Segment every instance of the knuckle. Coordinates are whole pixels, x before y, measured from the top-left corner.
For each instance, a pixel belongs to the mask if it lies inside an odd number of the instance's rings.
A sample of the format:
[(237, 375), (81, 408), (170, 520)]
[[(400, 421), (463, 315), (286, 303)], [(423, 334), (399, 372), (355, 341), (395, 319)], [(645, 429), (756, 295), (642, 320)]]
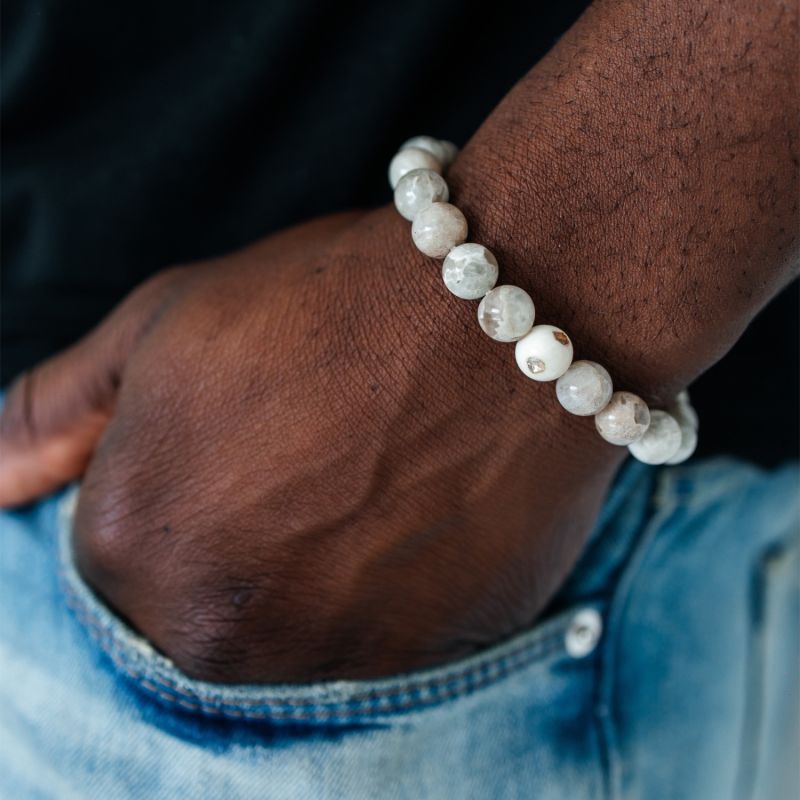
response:
[(100, 510), (92, 508), (88, 512), (81, 498), (76, 516), (75, 531), (75, 553), (79, 568), (85, 577), (94, 585), (102, 589), (119, 581), (138, 555), (132, 548), (132, 537), (129, 523), (124, 519), (109, 515), (107, 506)]
[(89, 581), (102, 589), (120, 585), (138, 571), (141, 564), (153, 558), (153, 541), (146, 533), (146, 524), (149, 514), (147, 493), (142, 491), (140, 481), (123, 469), (101, 462), (93, 465), (82, 486), (75, 518), (75, 554), (81, 571)]

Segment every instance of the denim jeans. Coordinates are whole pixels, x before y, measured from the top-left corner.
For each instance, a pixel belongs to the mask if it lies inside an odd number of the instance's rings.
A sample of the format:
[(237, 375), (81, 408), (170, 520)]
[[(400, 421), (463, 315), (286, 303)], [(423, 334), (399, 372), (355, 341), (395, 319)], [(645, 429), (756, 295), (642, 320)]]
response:
[(798, 617), (800, 613), (797, 466), (765, 472), (728, 459), (660, 469), (629, 462), (620, 473), (581, 559), (546, 614), (530, 629), (477, 655), (444, 667), (380, 680), (330, 682), (311, 685), (223, 686), (189, 680), (93, 595), (73, 566), (69, 514), (76, 492), (69, 490), (23, 511), (0, 515), (0, 609), (0, 797), (114, 800), (116, 798), (252, 798), (322, 800), (329, 798), (522, 798), (769, 799), (798, 797)]

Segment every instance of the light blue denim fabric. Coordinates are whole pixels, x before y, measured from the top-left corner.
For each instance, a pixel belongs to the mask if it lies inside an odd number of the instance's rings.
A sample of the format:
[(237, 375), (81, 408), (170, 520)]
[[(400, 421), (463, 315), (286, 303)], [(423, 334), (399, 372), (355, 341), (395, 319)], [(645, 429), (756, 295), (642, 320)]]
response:
[(661, 470), (630, 462), (619, 476), (583, 557), (545, 617), (532, 629), (477, 656), (442, 668), (381, 680), (297, 686), (218, 686), (187, 679), (97, 600), (74, 569), (71, 552), (69, 491), (25, 511), (0, 515), (0, 609), (0, 796), (10, 799), (49, 798), (85, 800), (211, 798), (327, 799), (524, 798), (531, 800), (599, 798), (778, 800), (798, 796), (798, 616), (800, 609), (798, 566), (798, 472), (795, 466), (768, 473), (727, 459)]

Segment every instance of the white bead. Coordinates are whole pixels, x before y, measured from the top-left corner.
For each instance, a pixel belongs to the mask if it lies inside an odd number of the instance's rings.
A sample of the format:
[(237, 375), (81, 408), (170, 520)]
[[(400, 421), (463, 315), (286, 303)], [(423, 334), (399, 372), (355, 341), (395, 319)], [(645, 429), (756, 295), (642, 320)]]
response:
[(688, 423), (696, 429), (699, 427), (699, 420), (696, 412), (690, 401), (688, 390), (683, 390), (676, 396), (673, 414), (676, 412), (686, 419)]
[(670, 411), (677, 421), (681, 431), (681, 444), (677, 451), (666, 463), (672, 465), (682, 463), (692, 456), (697, 446), (698, 440), (698, 418), (696, 412), (690, 403), (687, 391), (683, 391), (677, 397)]
[(601, 437), (612, 444), (619, 445), (628, 445), (640, 438), (645, 432), (650, 422), (650, 412), (646, 403), (639, 397), (631, 392), (619, 391), (613, 394), (607, 406), (595, 415), (595, 425)]
[(398, 182), (394, 194), (394, 200), (396, 208), (405, 219), (412, 221), (419, 212), (435, 202), (447, 202), (449, 198), (449, 191), (443, 176), (429, 169), (415, 169), (405, 174)]
[(644, 463), (653, 465), (663, 464), (676, 454), (681, 445), (681, 429), (676, 419), (670, 414), (665, 411), (657, 409), (650, 412), (650, 423), (645, 432), (640, 438), (628, 446), (629, 451), (635, 458)]
[(452, 249), (443, 262), (442, 271), (443, 280), (448, 290), (461, 299), (473, 300), (481, 298), (495, 286), (499, 273), (498, 262), (492, 253), (483, 245), (472, 243), (464, 243)]
[(574, 362), (558, 380), (556, 384), (556, 393), (558, 401), (568, 412), (580, 416), (590, 416), (596, 414), (604, 408), (610, 400), (613, 392), (613, 386), (611, 378), (607, 370), (600, 364), (586, 360), (580, 360)]
[(496, 341), (505, 342), (517, 341), (527, 334), (532, 327), (535, 316), (534, 303), (526, 291), (513, 285), (502, 285), (494, 288), (486, 294), (479, 305), (477, 313), (480, 326), (486, 334)]
[(518, 366), (527, 377), (537, 381), (550, 381), (561, 377), (570, 366), (573, 356), (573, 345), (566, 333), (557, 327), (550, 325), (536, 325), (530, 332), (517, 342), (515, 349), (515, 357)]
[(423, 135), (413, 137), (402, 144), (400, 150), (411, 148), (417, 148), (431, 153), (445, 169), (452, 162), (458, 149), (452, 143), (437, 139), (433, 137)]
[(391, 161), (389, 169), (389, 180), (391, 187), (395, 189), (400, 179), (409, 172), (416, 169), (428, 169), (438, 173), (442, 173), (442, 163), (429, 152), (418, 148), (408, 148), (398, 152)]
[(436, 202), (421, 211), (416, 215), (412, 224), (412, 238), (418, 249), (426, 255), (436, 258), (443, 258), (455, 247), (465, 241), (468, 231), (466, 219), (460, 210), (448, 203)]
[(444, 159), (443, 163), (446, 168), (450, 166), (455, 160), (459, 152), (459, 148), (452, 142), (445, 140), (440, 140), (440, 144), (444, 151)]
[(674, 455), (664, 463), (672, 465), (680, 464), (687, 460), (693, 455), (698, 443), (698, 436), (697, 429), (686, 421), (679, 421), (678, 422), (680, 427), (681, 437), (680, 446)]

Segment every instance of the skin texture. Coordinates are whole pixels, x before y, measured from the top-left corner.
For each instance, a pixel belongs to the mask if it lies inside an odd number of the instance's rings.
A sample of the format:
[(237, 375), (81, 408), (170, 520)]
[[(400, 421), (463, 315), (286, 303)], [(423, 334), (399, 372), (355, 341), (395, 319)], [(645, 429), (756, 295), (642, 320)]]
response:
[[(191, 676), (226, 682), (301, 681), (386, 674), (463, 656), (530, 625), (571, 569), (625, 451), (602, 442), (589, 419), (573, 418), (558, 407), (552, 386), (530, 382), (514, 365), (513, 346), (494, 343), (479, 332), (473, 303), (453, 299), (441, 284), (438, 264), (413, 250), (407, 224), (392, 208), (325, 218), (274, 236), (226, 258), (166, 271), (140, 288), (88, 339), (15, 383), (1, 419), (0, 502), (12, 506), (84, 474), (76, 525), (75, 550), (83, 573), (102, 596)], [(666, 401), (728, 350), (758, 310), (798, 271), (797, 189), (796, 10), (788, 3), (597, 3), (509, 95), (470, 141), (448, 176), (453, 198), (471, 223), (470, 240), (486, 244), (499, 258), (502, 280), (530, 290), (537, 304), (537, 322), (552, 322), (569, 331), (579, 357), (605, 363), (618, 387), (638, 392), (655, 404)]]

